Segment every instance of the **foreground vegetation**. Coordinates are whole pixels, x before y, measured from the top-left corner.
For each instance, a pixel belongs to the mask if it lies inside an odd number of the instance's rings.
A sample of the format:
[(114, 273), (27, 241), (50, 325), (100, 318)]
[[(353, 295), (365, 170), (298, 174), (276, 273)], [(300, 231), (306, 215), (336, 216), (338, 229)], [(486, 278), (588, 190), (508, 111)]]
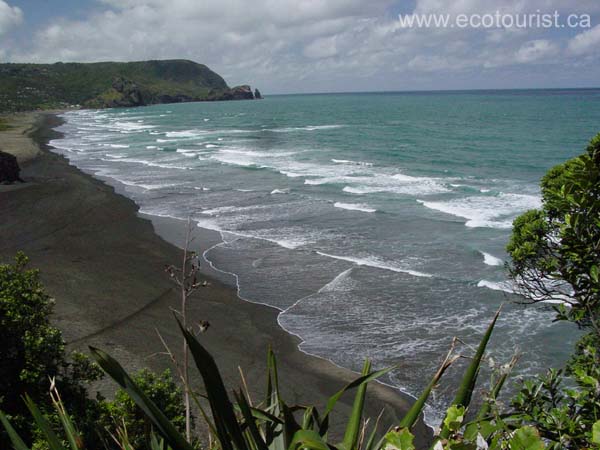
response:
[[(0, 397), (0, 419), (6, 431), (2, 438), (17, 450), (41, 449), (70, 450), (103, 448), (192, 450), (200, 445), (183, 432), (185, 420), (182, 398), (192, 398), (210, 432), (203, 446), (222, 450), (283, 450), (287, 449), (344, 450), (415, 449), (412, 430), (430, 395), (448, 368), (460, 357), (451, 350), (428, 385), (398, 424), (380, 424), (377, 419), (362, 417), (368, 384), (395, 368), (374, 371), (366, 360), (361, 376), (328, 399), (324, 412), (313, 406), (289, 404), (281, 395), (275, 355), (269, 350), (266, 378), (266, 395), (260, 403), (252, 403), (246, 389), (235, 390), (231, 400), (212, 356), (188, 328), (178, 321), (184, 341), (204, 382), (204, 393), (186, 384), (180, 391), (167, 373), (158, 378), (147, 371), (131, 377), (114, 358), (99, 349), (89, 348), (97, 366), (78, 354), (67, 363), (60, 333), (47, 322), (52, 304), (40, 285), (37, 272), (25, 269), (26, 258), (20, 254), (13, 265), (0, 266), (0, 318), (3, 329), (1, 348), (3, 379), (9, 380)], [(531, 302), (560, 301), (555, 307), (557, 320), (565, 320), (585, 331), (565, 369), (552, 369), (544, 376), (522, 381), (509, 405), (504, 406), (496, 400), (506, 384), (515, 361), (505, 363), (485, 389), (476, 389), (479, 373), (499, 312), (492, 320), (473, 355), (430, 447), (435, 450), (518, 449), (526, 450), (600, 448), (600, 324), (598, 320), (600, 296), (600, 134), (592, 140), (584, 154), (551, 170), (542, 181), (543, 208), (527, 212), (516, 220), (508, 249), (513, 261), (508, 271), (524, 297)], [(117, 383), (120, 390), (113, 402), (86, 397), (85, 384), (98, 378), (99, 367)], [(331, 439), (330, 419), (341, 396), (354, 391), (353, 407), (340, 441)], [(25, 393), (22, 404), (17, 397)], [(194, 276), (191, 288), (197, 284)]]

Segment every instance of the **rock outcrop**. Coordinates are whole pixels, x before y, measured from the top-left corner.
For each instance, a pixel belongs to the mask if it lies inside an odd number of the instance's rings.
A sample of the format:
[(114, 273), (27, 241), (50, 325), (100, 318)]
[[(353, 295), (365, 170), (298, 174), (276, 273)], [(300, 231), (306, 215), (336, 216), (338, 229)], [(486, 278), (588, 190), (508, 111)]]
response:
[(207, 100), (212, 101), (235, 100), (251, 100), (255, 98), (251, 88), (249, 85), (240, 85), (229, 89), (219, 90), (213, 90), (209, 92)]
[(23, 182), (19, 175), (20, 173), (20, 169), (18, 164), (17, 159), (14, 155), (4, 152), (0, 151), (0, 184), (8, 184), (13, 183), (17, 181)]
[(123, 106), (127, 107), (132, 106), (142, 106), (146, 104), (142, 90), (138, 87), (136, 83), (122, 77), (117, 77), (113, 80), (112, 87), (120, 96), (120, 98), (115, 99), (112, 106)]
[(231, 88), (232, 100), (250, 100), (255, 99), (251, 89), (250, 85), (242, 85)]
[(261, 99), (263, 98), (259, 90), (258, 89), (257, 87), (254, 92), (254, 98), (257, 99)]

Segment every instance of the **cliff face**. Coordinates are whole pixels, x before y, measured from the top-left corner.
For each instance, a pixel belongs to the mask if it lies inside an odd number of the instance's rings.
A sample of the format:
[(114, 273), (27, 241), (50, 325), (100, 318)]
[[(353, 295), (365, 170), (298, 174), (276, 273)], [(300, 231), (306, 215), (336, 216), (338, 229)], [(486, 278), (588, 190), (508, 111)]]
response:
[(113, 62), (90, 63), (22, 64), (0, 64), (0, 111), (14, 111), (38, 109), (59, 108), (75, 105), (94, 108), (139, 106), (153, 104), (198, 101), (253, 99), (252, 89), (247, 85), (229, 88), (223, 78), (204, 65), (185, 60), (164, 60), (121, 63)]

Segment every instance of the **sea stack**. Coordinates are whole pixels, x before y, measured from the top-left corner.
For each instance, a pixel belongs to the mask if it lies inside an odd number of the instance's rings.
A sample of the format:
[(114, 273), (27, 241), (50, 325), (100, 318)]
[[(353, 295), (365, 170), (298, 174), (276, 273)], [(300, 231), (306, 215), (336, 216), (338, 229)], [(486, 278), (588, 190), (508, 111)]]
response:
[(254, 92), (254, 98), (257, 99), (261, 99), (263, 98), (259, 90), (258, 89), (257, 87)]

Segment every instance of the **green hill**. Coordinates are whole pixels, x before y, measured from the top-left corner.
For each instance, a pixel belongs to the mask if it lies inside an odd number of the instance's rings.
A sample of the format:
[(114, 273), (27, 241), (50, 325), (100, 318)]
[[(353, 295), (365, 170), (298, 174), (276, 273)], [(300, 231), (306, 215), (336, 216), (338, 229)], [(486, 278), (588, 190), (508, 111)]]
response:
[(136, 106), (163, 103), (198, 101), (249, 99), (254, 98), (249, 86), (240, 86), (230, 89), (223, 78), (204, 65), (185, 60), (153, 60), (136, 62), (65, 63), (45, 64), (18, 64), (10, 63), (0, 64), (0, 111), (22, 111), (27, 110), (61, 108), (77, 105), (100, 108), (105, 107)]

